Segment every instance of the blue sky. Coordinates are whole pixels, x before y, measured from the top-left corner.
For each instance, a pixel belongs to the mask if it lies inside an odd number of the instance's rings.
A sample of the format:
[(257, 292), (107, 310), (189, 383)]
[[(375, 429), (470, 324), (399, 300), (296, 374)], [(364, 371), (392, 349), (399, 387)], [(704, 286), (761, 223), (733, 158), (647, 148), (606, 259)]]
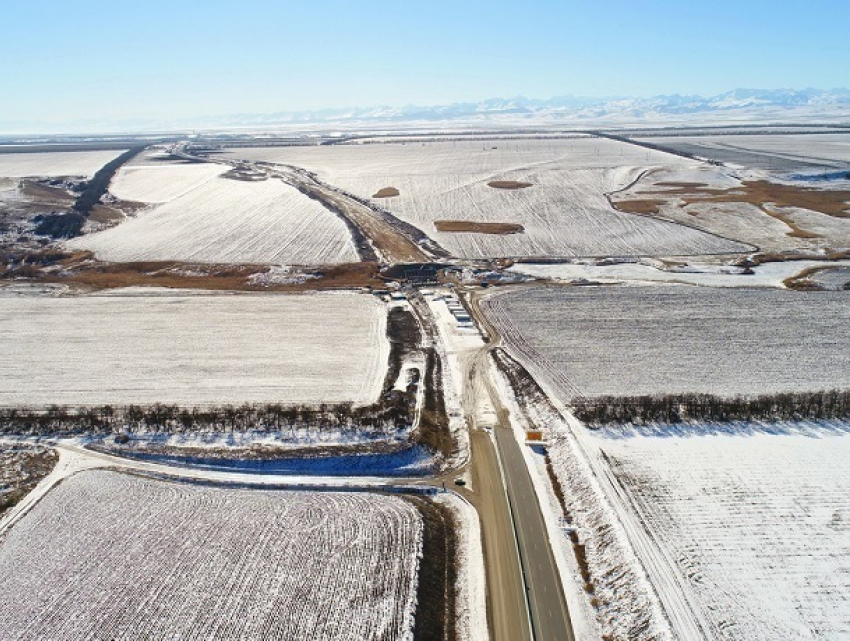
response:
[(521, 95), (538, 98), (566, 95), (593, 96), (648, 96), (662, 93), (713, 94), (736, 88), (829, 88), (850, 85), (849, 3), (845, 0), (734, 0), (611, 0), (514, 2), (370, 0), (350, 1), (190, 0), (102, 1), (0, 0), (0, 131), (41, 121), (60, 128), (64, 123), (141, 118), (163, 119), (247, 112), (270, 112), (347, 106), (437, 104)]

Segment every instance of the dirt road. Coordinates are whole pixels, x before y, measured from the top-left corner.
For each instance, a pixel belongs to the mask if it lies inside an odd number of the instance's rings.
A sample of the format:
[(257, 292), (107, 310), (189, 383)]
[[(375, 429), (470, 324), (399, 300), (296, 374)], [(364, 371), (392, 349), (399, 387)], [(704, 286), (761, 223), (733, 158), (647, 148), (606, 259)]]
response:
[[(295, 167), (283, 166), (271, 168), (264, 163), (253, 163), (213, 157), (201, 157), (188, 152), (185, 143), (174, 147), (171, 152), (176, 156), (195, 161), (217, 163), (235, 167), (249, 165), (253, 170), (281, 180), (321, 203), (328, 209), (344, 219), (353, 227), (355, 245), (364, 260), (373, 260), (377, 259), (386, 264), (422, 263), (430, 262), (431, 258), (423, 249), (376, 211), (355, 199), (323, 183), (310, 173)], [(365, 252), (371, 256), (363, 256)]]
[(363, 235), (368, 239), (381, 261), (388, 264), (429, 262), (430, 258), (424, 253), (422, 249), (373, 210), (359, 202), (302, 175), (293, 173), (286, 175), (285, 180), (306, 194), (324, 204), (328, 208), (342, 215), (358, 228)]

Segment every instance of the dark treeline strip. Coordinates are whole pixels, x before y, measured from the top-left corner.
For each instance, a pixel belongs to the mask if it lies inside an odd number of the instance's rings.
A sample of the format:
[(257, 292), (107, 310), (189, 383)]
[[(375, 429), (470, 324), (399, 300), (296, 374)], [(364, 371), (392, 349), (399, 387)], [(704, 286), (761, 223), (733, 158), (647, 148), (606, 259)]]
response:
[(60, 214), (49, 214), (36, 217), (35, 234), (49, 236), (55, 239), (64, 238), (71, 238), (81, 234), (87, 218), (93, 207), (99, 203), (101, 198), (107, 191), (110, 183), (116, 171), (126, 162), (145, 149), (145, 146), (138, 146), (127, 151), (111, 161), (98, 170), (90, 180), (84, 184), (83, 191), (72, 206), (72, 211)]
[(573, 399), (572, 408), (577, 418), (588, 425), (596, 426), (618, 424), (679, 423), (689, 421), (704, 421), (723, 422), (757, 420), (774, 421), (810, 419), (837, 419), (850, 418), (850, 390), (825, 390), (812, 392), (794, 392), (752, 396), (721, 397), (709, 394), (690, 393), (670, 395), (635, 396), (627, 397), (607, 396)]
[[(500, 371), (507, 377), (519, 405), (524, 408), (534, 404), (541, 404), (553, 413), (557, 413), (549, 398), (537, 382), (525, 368), (502, 348), (495, 348), (490, 352)], [(544, 426), (536, 426), (539, 430)]]
[(388, 311), (386, 334), (391, 346), (387, 373), (385, 377), (383, 392), (387, 393), (393, 388), (402, 368), (404, 360), (421, 348), (422, 336), (416, 316), (408, 310), (398, 307), (394, 307)]
[(407, 497), (417, 508), (422, 516), (424, 527), (417, 593), (417, 604), (413, 637), (414, 641), (431, 641), (435, 640), (454, 641), (459, 638), (456, 626), (457, 608), (455, 588), (458, 576), (458, 544), (455, 520), (451, 511), (447, 506), (419, 497)]
[(95, 173), (91, 180), (87, 182), (82, 192), (73, 205), (73, 210), (87, 217), (92, 208), (100, 202), (100, 198), (107, 192), (110, 183), (116, 171), (125, 163), (145, 149), (144, 145), (130, 149), (105, 165)]
[(450, 430), (449, 418), (446, 409), (442, 383), (442, 363), (435, 349), (431, 347), (426, 350), (426, 363), (424, 376), (425, 396), (420, 418), (419, 428), (413, 436), (413, 441), (440, 453), (447, 459), (451, 456), (456, 446)]
[(52, 406), (44, 410), (21, 408), (0, 408), (0, 434), (38, 436), (71, 436), (81, 435), (100, 436), (122, 432), (181, 433), (191, 431), (283, 431), (307, 427), (318, 430), (335, 429), (362, 434), (390, 435), (408, 428), (412, 422), (412, 406), (406, 394), (395, 394), (374, 405), (357, 407), (350, 403), (289, 406), (278, 404), (245, 404), (240, 406), (226, 405), (216, 407), (190, 408), (167, 404), (129, 405), (125, 407), (103, 406), (72, 408), (61, 406)]

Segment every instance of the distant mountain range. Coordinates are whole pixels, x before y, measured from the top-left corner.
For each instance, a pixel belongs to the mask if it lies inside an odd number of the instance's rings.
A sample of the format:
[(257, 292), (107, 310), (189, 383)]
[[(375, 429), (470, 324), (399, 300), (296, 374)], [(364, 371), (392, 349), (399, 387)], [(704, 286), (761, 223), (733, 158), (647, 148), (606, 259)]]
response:
[(771, 90), (738, 89), (715, 96), (681, 95), (661, 95), (647, 98), (619, 97), (598, 98), (563, 96), (548, 99), (512, 98), (494, 98), (477, 102), (465, 102), (434, 106), (374, 107), (267, 113), (242, 113), (171, 119), (95, 119), (62, 124), (59, 132), (55, 123), (33, 122), (0, 122), (0, 133), (117, 133), (212, 131), (244, 130), (301, 132), (433, 130), (437, 128), (461, 130), (508, 128), (579, 128), (634, 126), (663, 126), (729, 124), (801, 124), (814, 123), (850, 125), (850, 90), (787, 89)]
[(737, 89), (726, 93), (708, 97), (696, 95), (661, 95), (648, 98), (615, 97), (591, 98), (564, 96), (549, 99), (509, 98), (495, 98), (477, 102), (466, 102), (435, 106), (378, 107), (287, 112), (264, 114), (235, 114), (218, 118), (204, 119), (209, 126), (248, 126), (342, 124), (385, 124), (466, 121), (502, 121), (535, 123), (626, 120), (635, 122), (663, 120), (671, 116), (678, 117), (702, 114), (719, 116), (761, 111), (776, 116), (783, 112), (822, 114), (830, 120), (838, 119), (850, 123), (850, 89), (818, 90), (814, 89), (794, 90), (789, 89), (769, 90)]

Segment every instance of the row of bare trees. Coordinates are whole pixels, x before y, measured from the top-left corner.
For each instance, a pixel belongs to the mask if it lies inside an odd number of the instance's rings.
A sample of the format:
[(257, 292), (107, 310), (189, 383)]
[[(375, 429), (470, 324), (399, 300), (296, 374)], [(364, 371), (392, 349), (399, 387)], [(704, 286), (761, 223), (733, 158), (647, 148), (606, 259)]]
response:
[(572, 404), (573, 411), (579, 420), (590, 425), (668, 423), (675, 423), (687, 421), (708, 421), (721, 422), (755, 420), (773, 421), (811, 419), (840, 419), (850, 417), (850, 390), (824, 390), (812, 392), (792, 392), (753, 396), (738, 396), (726, 398), (713, 395), (696, 393), (616, 397), (612, 396), (573, 399)]
[(0, 434), (39, 436), (78, 435), (104, 435), (120, 432), (176, 433), (194, 431), (242, 432), (251, 430), (268, 431), (283, 431), (300, 429), (333, 430), (356, 433), (390, 434), (409, 427), (412, 422), (415, 401), (411, 393), (394, 392), (383, 396), (377, 404), (356, 407), (351, 403), (325, 404), (314, 406), (303, 405), (263, 404), (224, 405), (215, 407), (189, 408), (166, 404), (115, 406), (108, 405), (74, 408), (53, 405), (45, 410), (18, 408), (0, 408)]

